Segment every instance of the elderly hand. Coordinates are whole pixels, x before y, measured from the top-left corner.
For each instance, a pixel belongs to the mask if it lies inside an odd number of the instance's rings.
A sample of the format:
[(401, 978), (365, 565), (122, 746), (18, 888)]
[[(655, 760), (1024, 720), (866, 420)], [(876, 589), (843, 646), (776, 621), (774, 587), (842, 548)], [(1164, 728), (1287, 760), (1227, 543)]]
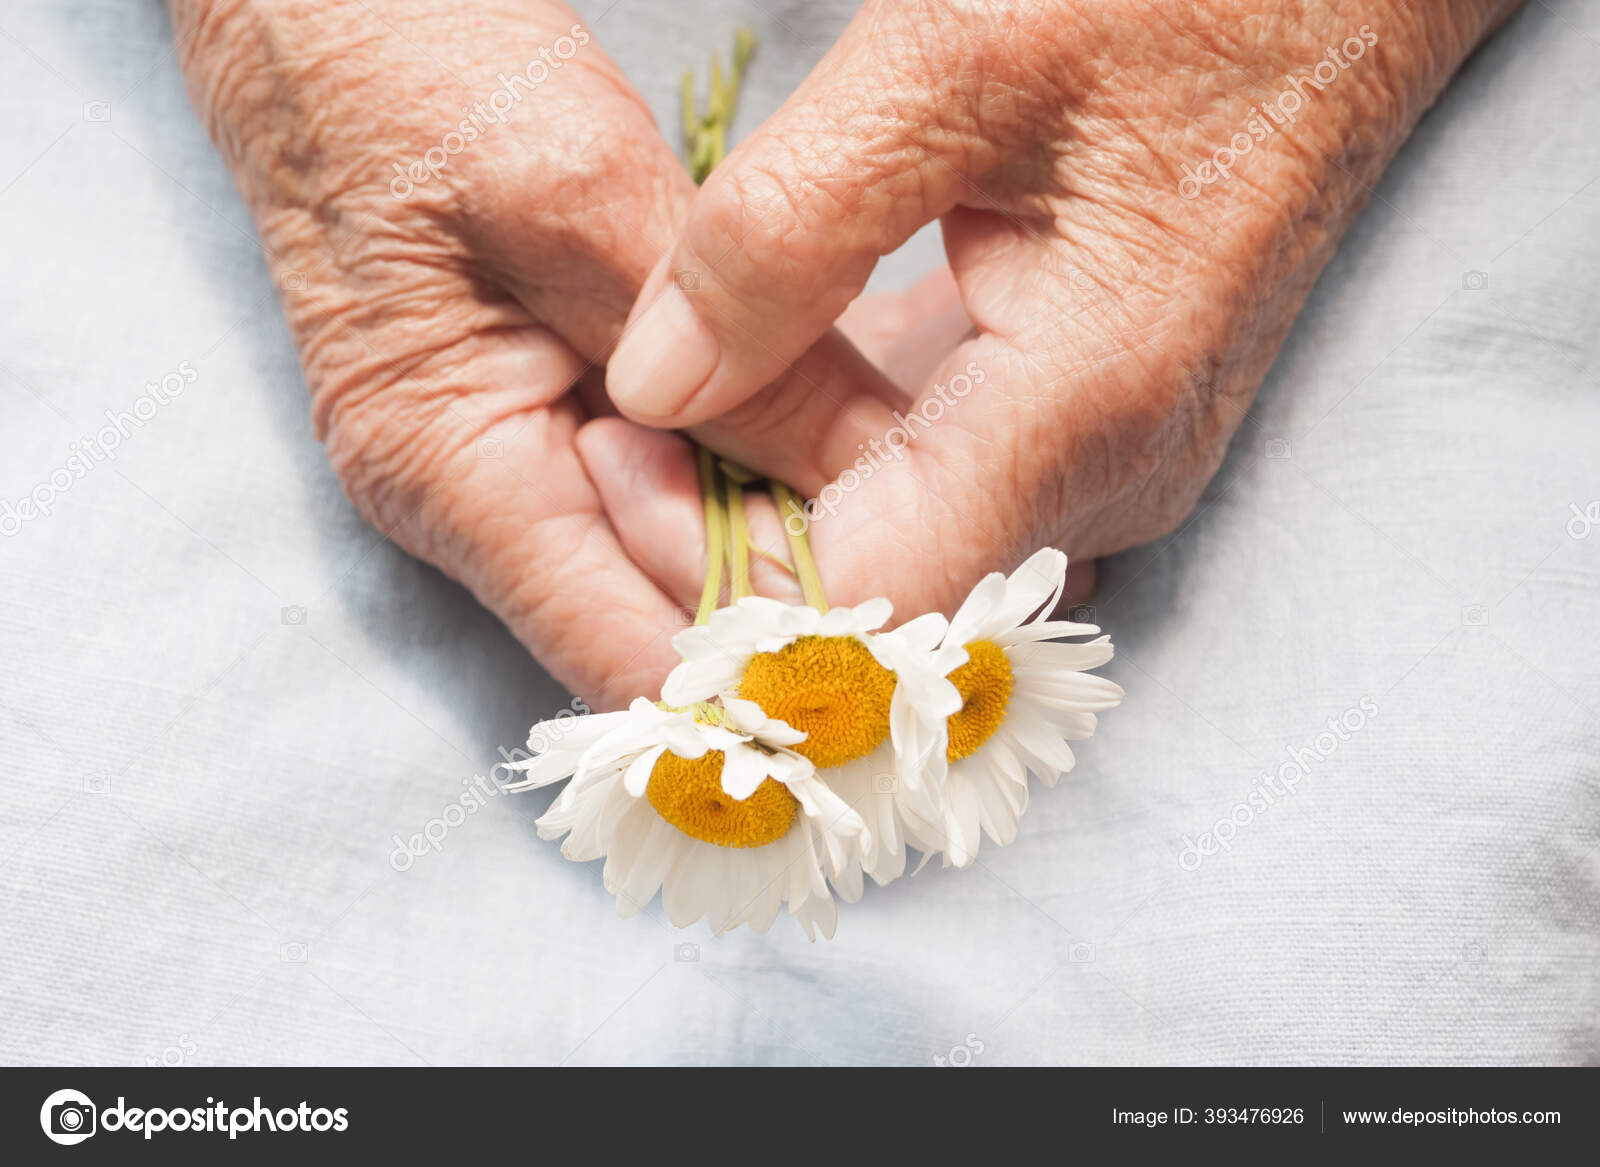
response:
[[(871, 0), (790, 100), (715, 171), (696, 197), (675, 247), (648, 279), (607, 373), (607, 391), (625, 416), (658, 427), (688, 426), (717, 449), (823, 497), (810, 531), (830, 598), (845, 603), (888, 591), (904, 613), (950, 607), (983, 572), (1013, 566), (1035, 547), (1055, 543), (1076, 557), (1106, 554), (1168, 532), (1193, 508), (1318, 273), (1395, 150), (1465, 56), (1514, 4), (1503, 0), (1210, 0), (1176, 3), (1165, 0)], [(859, 295), (877, 259), (938, 218), (950, 271), (867, 312), (865, 343), (889, 376), (822, 335)], [(610, 454), (589, 461), (600, 488), (621, 466)], [(624, 520), (618, 534), (648, 559), (646, 536)]]
[[(172, 0), (175, 29), (192, 97), (254, 214), (306, 372), (318, 432), (352, 500), (383, 533), (468, 585), (563, 682), (597, 703), (614, 704), (655, 688), (671, 662), (670, 633), (681, 624), (680, 597), (669, 596), (622, 551), (608, 513), (581, 466), (574, 435), (590, 416), (583, 387), (604, 407), (595, 364), (610, 350), (646, 273), (667, 247), (695, 187), (643, 104), (571, 10), (545, 0)], [(629, 493), (616, 482), (611, 497), (629, 506)]]

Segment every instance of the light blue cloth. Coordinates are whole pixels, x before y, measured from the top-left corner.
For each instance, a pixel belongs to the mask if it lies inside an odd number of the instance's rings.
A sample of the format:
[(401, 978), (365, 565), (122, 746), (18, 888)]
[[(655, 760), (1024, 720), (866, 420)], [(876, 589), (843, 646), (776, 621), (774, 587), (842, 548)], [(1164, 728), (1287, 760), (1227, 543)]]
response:
[[(550, 794), (493, 798), (401, 872), (391, 837), (419, 832), (563, 695), (464, 591), (379, 539), (348, 506), (312, 435), (301, 375), (245, 211), (185, 99), (161, 8), (148, 0), (11, 0), (0, 18), (0, 500), (11, 504), (70, 465), (72, 442), (120, 422), (119, 448), (58, 490), (50, 514), (0, 526), (0, 1057), (9, 1062), (545, 1063), (1565, 1062), (1600, 1059), (1600, 620), (1600, 354), (1599, 9), (1577, 0), (1532, 5), (1470, 64), (1389, 173), (1319, 286), (1195, 517), (1172, 537), (1109, 561), (1096, 607), (1119, 652), (1108, 672), (1129, 690), (1058, 790), (1037, 792), (1018, 842), (966, 872), (925, 871), (842, 910), (838, 939), (811, 945), (785, 920), (768, 937), (675, 932), (658, 911), (621, 923), (594, 867), (569, 864), (532, 829)], [(739, 123), (746, 132), (803, 76), (847, 18), (847, 4), (595, 2), (579, 10), (669, 125), (679, 74), (742, 20), (763, 40)], [(883, 277), (902, 282), (937, 260), (937, 238), (925, 234)], [(1257, 784), (1294, 756), (1293, 793), (1266, 801)]]

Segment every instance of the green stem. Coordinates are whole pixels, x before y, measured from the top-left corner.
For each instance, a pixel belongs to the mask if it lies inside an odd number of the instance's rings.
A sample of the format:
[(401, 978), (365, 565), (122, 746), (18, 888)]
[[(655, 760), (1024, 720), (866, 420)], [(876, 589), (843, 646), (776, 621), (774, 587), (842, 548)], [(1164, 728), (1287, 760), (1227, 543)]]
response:
[(713, 57), (709, 93), (705, 111), (701, 112), (695, 99), (692, 73), (684, 78), (681, 97), (686, 152), (691, 174), (696, 183), (702, 183), (726, 153), (726, 133), (734, 115), (747, 64), (755, 48), (755, 37), (746, 27), (736, 30), (733, 64), (729, 75), (724, 77), (719, 58)]
[(695, 110), (694, 85), (694, 76), (692, 71), (686, 71), (682, 79), (681, 86), (681, 108), (685, 143), (692, 149), (699, 125), (699, 120)]
[[(803, 507), (799, 498), (787, 485), (773, 480), (771, 484), (771, 492), (778, 511), (779, 518), (788, 539), (797, 577), (806, 603), (821, 612), (828, 612), (828, 606), (810, 548)], [(798, 516), (801, 521), (799, 532), (790, 521), (791, 516)]]
[(769, 562), (792, 577), (796, 575), (793, 566), (783, 557), (760, 547), (752, 545), (750, 549), (752, 553)]
[(723, 567), (726, 557), (725, 537), (727, 518), (720, 494), (719, 481), (713, 454), (705, 446), (697, 449), (697, 462), (700, 490), (704, 507), (707, 547), (707, 573), (694, 623), (703, 626), (718, 605), (722, 588)]
[(730, 579), (730, 603), (754, 594), (751, 583), (749, 565), (749, 536), (744, 507), (742, 485), (730, 478), (726, 478), (724, 483), (727, 494), (727, 513), (729, 521)]
[[(753, 594), (749, 574), (749, 539), (743, 504), (742, 483), (735, 477), (722, 474), (710, 449), (697, 446), (697, 466), (707, 534), (707, 575), (695, 621), (697, 625), (706, 624), (720, 599), (724, 566), (728, 566), (730, 601)], [(713, 56), (709, 98), (704, 114), (697, 109), (692, 72), (683, 76), (681, 98), (685, 144), (691, 175), (700, 184), (726, 153), (726, 130), (733, 117), (746, 66), (755, 47), (754, 35), (742, 27), (736, 31), (732, 73), (724, 79), (720, 61)]]

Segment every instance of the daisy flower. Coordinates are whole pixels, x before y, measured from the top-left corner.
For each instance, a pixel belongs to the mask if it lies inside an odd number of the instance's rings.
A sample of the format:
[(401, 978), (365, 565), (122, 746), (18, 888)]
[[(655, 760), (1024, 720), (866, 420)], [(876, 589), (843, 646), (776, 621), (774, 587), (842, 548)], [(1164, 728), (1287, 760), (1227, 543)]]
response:
[(667, 703), (684, 707), (726, 691), (757, 704), (766, 714), (795, 728), (805, 736), (793, 748), (823, 770), (868, 757), (890, 736), (898, 637), (877, 632), (893, 611), (888, 599), (873, 599), (855, 607), (836, 607), (826, 610), (750, 595), (710, 614), (707, 623), (681, 631), (672, 640), (681, 660), (664, 683), (661, 695)]
[(819, 773), (819, 778), (863, 819), (867, 830), (837, 863), (830, 863), (827, 873), (839, 897), (848, 903), (856, 903), (863, 895), (865, 875), (882, 886), (901, 876), (906, 869), (907, 803), (913, 799), (920, 810), (919, 822), (937, 817), (937, 804), (933, 799), (901, 791), (894, 748), (887, 741), (867, 756)]
[(792, 749), (805, 735), (746, 701), (727, 695), (717, 704), (703, 702), (686, 709), (665, 709), (640, 697), (626, 711), (570, 719), (558, 729), (549, 722), (533, 727), (529, 739), (551, 741), (544, 754), (507, 766), (527, 773), (523, 781), (506, 789), (528, 789), (572, 778), (537, 824), (541, 838), (564, 838), (563, 855), (578, 862), (605, 857), (603, 879), (624, 918), (636, 914), (659, 892), (671, 924), (682, 928), (704, 917), (718, 934), (744, 923), (764, 933), (785, 904), (810, 938), (833, 935), (837, 915), (824, 872), (845, 867), (852, 852), (871, 846), (863, 819), (817, 778), (813, 764)]
[(663, 687), (664, 700), (683, 705), (729, 689), (806, 736), (792, 748), (813, 762), (822, 781), (865, 819), (869, 830), (844, 864), (831, 865), (828, 874), (847, 903), (860, 897), (864, 873), (884, 884), (903, 873), (905, 864), (903, 817), (910, 812), (936, 819), (939, 807), (923, 779), (926, 758), (943, 749), (942, 722), (962, 707), (958, 689), (936, 669), (936, 652), (948, 625), (940, 614), (924, 615), (891, 632), (876, 632), (893, 612), (889, 601), (877, 598), (852, 608), (821, 609), (758, 597), (746, 597), (711, 614), (706, 624), (680, 632), (673, 642), (682, 659)]
[(830, 873), (842, 898), (853, 903), (861, 894), (863, 873), (882, 886), (905, 873), (906, 820), (939, 821), (938, 790), (943, 778), (944, 722), (962, 708), (960, 692), (938, 667), (945, 658), (938, 651), (949, 625), (941, 614), (927, 614), (870, 641), (875, 657), (896, 676), (889, 714), (889, 739), (868, 755), (822, 772), (821, 778), (865, 819), (871, 833), (865, 845), (853, 852), (851, 866)]
[(898, 801), (909, 842), (927, 854), (942, 851), (946, 865), (967, 866), (976, 856), (984, 833), (998, 846), (1012, 843), (1027, 804), (1029, 771), (1051, 786), (1076, 763), (1068, 741), (1090, 738), (1097, 725), (1096, 712), (1117, 706), (1125, 693), (1116, 683), (1083, 671), (1106, 664), (1114, 653), (1108, 636), (1081, 643), (1050, 643), (1056, 637), (1097, 634), (1098, 626), (1048, 619), (1064, 590), (1067, 556), (1048, 547), (1032, 556), (1008, 577), (994, 572), (979, 583), (954, 616), (936, 653), (937, 669), (959, 691), (961, 707), (938, 724), (920, 717), (915, 732), (937, 743), (927, 760), (930, 786), (937, 792), (937, 812), (928, 815), (926, 802)]

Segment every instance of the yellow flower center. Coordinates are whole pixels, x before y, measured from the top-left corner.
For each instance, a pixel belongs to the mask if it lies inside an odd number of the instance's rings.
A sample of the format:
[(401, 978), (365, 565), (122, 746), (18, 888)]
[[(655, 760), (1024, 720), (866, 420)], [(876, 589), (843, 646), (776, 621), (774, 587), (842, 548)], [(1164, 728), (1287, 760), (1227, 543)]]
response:
[(966, 645), (970, 660), (950, 674), (948, 679), (955, 685), (963, 700), (963, 708), (947, 720), (948, 738), (947, 759), (954, 761), (967, 757), (977, 750), (999, 729), (1005, 718), (1014, 682), (1013, 670), (1003, 648), (989, 640), (977, 640)]
[(724, 753), (713, 750), (696, 759), (686, 759), (666, 751), (653, 767), (645, 797), (664, 820), (691, 837), (720, 846), (738, 848), (760, 847), (784, 837), (790, 827), (800, 804), (784, 785), (768, 777), (746, 800), (737, 800), (723, 790), (721, 780)]
[(739, 686), (739, 697), (756, 702), (769, 717), (779, 719), (808, 734), (805, 740), (791, 747), (823, 770), (870, 754), (888, 736), (890, 707), (896, 682), (893, 673), (878, 663), (861, 641), (848, 637), (804, 636), (777, 652), (753, 655)]

